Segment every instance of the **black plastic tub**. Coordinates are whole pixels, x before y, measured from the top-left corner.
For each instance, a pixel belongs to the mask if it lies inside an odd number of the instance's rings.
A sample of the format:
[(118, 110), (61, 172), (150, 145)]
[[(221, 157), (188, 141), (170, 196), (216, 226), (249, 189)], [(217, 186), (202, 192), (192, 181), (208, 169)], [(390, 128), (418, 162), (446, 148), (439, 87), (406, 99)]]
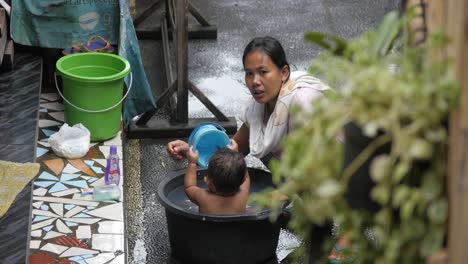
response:
[[(183, 263), (248, 263), (277, 263), (276, 251), (281, 224), (269, 222), (269, 210), (247, 213), (242, 215), (224, 216), (207, 215), (198, 213), (198, 209), (190, 203), (184, 191), (184, 177), (185, 173), (183, 170), (170, 175), (158, 185), (158, 196), (161, 203), (165, 208), (171, 250), (173, 258)], [(273, 185), (270, 174), (261, 170), (249, 169), (251, 180), (251, 192), (257, 192)], [(199, 186), (204, 186), (202, 179), (206, 172), (205, 170), (199, 170), (197, 174)]]

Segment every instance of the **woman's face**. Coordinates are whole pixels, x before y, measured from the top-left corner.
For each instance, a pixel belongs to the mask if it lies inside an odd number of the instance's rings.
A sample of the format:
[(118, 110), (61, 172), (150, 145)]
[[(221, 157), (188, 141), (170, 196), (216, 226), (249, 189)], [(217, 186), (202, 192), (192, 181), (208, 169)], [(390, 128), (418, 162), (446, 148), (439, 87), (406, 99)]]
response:
[(259, 103), (264, 104), (268, 104), (272, 106), (275, 104), (283, 81), (287, 79), (289, 71), (286, 65), (281, 69), (276, 66), (268, 55), (267, 55), (261, 50), (257, 49), (247, 54), (244, 61), (245, 79), (246, 84), (255, 100)]

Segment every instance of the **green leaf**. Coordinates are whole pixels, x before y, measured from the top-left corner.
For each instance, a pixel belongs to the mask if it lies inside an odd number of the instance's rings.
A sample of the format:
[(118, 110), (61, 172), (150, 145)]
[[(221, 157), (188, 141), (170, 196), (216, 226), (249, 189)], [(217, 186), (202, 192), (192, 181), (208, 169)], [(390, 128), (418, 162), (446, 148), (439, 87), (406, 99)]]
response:
[(273, 180), (275, 183), (279, 183), (281, 180), (282, 176), (280, 170), (280, 161), (275, 159), (272, 159), (269, 164), (269, 167), (272, 173), (273, 179)]
[(419, 218), (414, 217), (410, 219), (401, 223), (401, 232), (404, 236), (403, 239), (411, 240), (415, 239), (419, 239), (426, 234), (426, 228), (425, 221), (424, 221)]
[(395, 170), (393, 174), (392, 181), (394, 184), (399, 183), (402, 179), (408, 172), (410, 168), (408, 162), (404, 161), (399, 161), (401, 162), (397, 164)]
[(435, 171), (431, 171), (426, 173), (426, 178), (425, 176), (422, 184), (421, 189), (422, 198), (424, 199), (424, 200), (429, 202), (433, 200), (438, 196), (440, 195), (443, 187), (438, 179), (437, 173)]
[(445, 199), (440, 199), (436, 201), (435, 201), (429, 205), (429, 207), (427, 211), (428, 216), (431, 221), (437, 224), (441, 224), (445, 222), (447, 218), (448, 214), (448, 201)]
[(378, 242), (379, 241), (386, 241), (388, 237), (384, 229), (380, 226), (374, 226), (372, 229), (372, 231)]
[(394, 208), (397, 208), (401, 206), (405, 200), (407, 200), (410, 194), (410, 188), (406, 185), (398, 185), (395, 189), (392, 201), (392, 204)]
[(408, 200), (401, 206), (400, 211), (401, 219), (404, 220), (409, 220), (412, 216), (414, 211), (415, 205), (415, 204), (412, 200)]
[(386, 187), (382, 186), (377, 186), (373, 188), (371, 192), (371, 197), (377, 202), (382, 205), (386, 204), (388, 201), (390, 197), (390, 193), (388, 189)]
[(388, 54), (393, 42), (396, 38), (400, 30), (402, 25), (399, 19), (399, 15), (397, 11), (392, 11), (385, 16), (377, 31), (377, 35), (376, 39), (373, 43), (372, 51), (375, 56), (382, 56)]
[(372, 122), (369, 122), (364, 125), (363, 126), (363, 132), (365, 136), (370, 137), (375, 137), (377, 134), (378, 130), (378, 126), (377, 124)]
[(441, 142), (445, 140), (446, 140), (447, 136), (446, 130), (443, 128), (438, 128), (440, 129), (429, 130), (425, 133), (425, 137), (430, 141), (435, 142)]
[(440, 249), (442, 245), (444, 237), (444, 232), (443, 228), (436, 228), (438, 229), (429, 230), (429, 232), (424, 238), (422, 242), (420, 250), (421, 250), (421, 254), (425, 257), (427, 257), (433, 255), (436, 251)]
[(387, 241), (387, 246), (384, 254), (387, 260), (387, 263), (394, 263), (397, 261), (395, 261), (399, 254), (400, 254), (401, 246), (401, 242), (399, 234), (392, 234), (392, 235), (388, 242)]
[(376, 223), (382, 226), (386, 227), (390, 225), (392, 216), (392, 212), (390, 208), (383, 208), (375, 215), (375, 219)]
[(319, 197), (324, 198), (329, 198), (334, 196), (339, 192), (340, 188), (338, 182), (332, 179), (328, 179), (321, 183), (317, 189), (317, 193)]
[(304, 37), (306, 41), (310, 42), (319, 46), (329, 51), (333, 54), (337, 56), (339, 56), (343, 55), (347, 47), (347, 41), (337, 36), (319, 32), (308, 32), (310, 33), (306, 33)]
[(427, 160), (431, 158), (433, 154), (433, 147), (431, 143), (426, 140), (418, 138), (414, 140), (409, 149), (409, 155), (414, 158), (416, 159)]
[(387, 155), (382, 154), (384, 155), (380, 155), (373, 160), (370, 166), (370, 175), (373, 180), (378, 183), (382, 181), (388, 174), (389, 176), (389, 171), (391, 168), (391, 158)]

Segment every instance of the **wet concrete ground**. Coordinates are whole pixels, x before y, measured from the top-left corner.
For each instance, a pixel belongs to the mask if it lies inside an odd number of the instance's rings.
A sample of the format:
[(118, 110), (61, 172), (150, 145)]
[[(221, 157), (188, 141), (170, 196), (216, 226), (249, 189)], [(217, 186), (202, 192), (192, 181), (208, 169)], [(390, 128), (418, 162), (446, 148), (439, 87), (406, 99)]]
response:
[[(388, 11), (398, 8), (399, 1), (391, 0), (259, 0), (255, 1), (249, 0), (195, 0), (190, 2), (201, 11), (205, 18), (218, 27), (218, 38), (214, 40), (189, 40), (189, 78), (195, 84), (228, 116), (235, 116), (242, 110), (243, 101), (250, 96), (243, 80), (242, 53), (245, 46), (254, 36), (270, 35), (280, 40), (293, 70), (306, 70), (311, 61), (319, 54), (320, 50), (303, 40), (304, 33), (310, 31), (319, 31), (333, 33), (347, 39), (351, 39), (377, 24)], [(164, 209), (158, 202), (156, 193), (158, 184), (166, 175), (167, 171), (184, 167), (185, 162), (175, 162), (168, 158), (165, 148), (166, 144), (170, 139), (159, 140), (144, 139), (124, 141), (125, 153), (127, 218), (129, 263), (171, 263), (169, 242), (166, 227)], [(145, 69), (156, 96), (164, 87), (164, 67), (162, 60), (161, 45), (159, 41), (140, 40), (140, 48)], [(211, 117), (209, 111), (191, 95), (189, 101), (189, 117)], [(149, 29), (160, 23), (160, 11), (156, 13), (139, 26)], [(153, 2), (149, 0), (136, 0), (138, 13)]]

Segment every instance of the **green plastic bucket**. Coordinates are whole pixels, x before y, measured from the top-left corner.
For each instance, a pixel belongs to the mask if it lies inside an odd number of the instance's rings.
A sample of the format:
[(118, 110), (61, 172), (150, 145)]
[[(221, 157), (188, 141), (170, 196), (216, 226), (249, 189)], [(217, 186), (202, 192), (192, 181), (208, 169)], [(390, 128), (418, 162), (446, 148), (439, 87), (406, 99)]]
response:
[(123, 97), (124, 78), (130, 73), (130, 66), (127, 60), (117, 55), (105, 53), (91, 52), (87, 53), (79, 53), (65, 56), (59, 59), (56, 64), (57, 73), (62, 76), (63, 86), (63, 95), (57, 85), (57, 90), (64, 100), (64, 108), (65, 122), (71, 126), (80, 123), (87, 127), (91, 134), (91, 141), (101, 141), (109, 139), (115, 136), (120, 129), (121, 123), (122, 102), (128, 94), (131, 88), (132, 79), (126, 93)]

